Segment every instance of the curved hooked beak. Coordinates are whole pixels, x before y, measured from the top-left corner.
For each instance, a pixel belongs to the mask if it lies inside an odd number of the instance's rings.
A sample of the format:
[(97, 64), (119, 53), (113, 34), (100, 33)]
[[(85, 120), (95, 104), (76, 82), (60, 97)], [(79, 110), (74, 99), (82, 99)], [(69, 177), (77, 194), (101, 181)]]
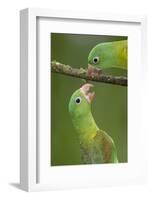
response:
[(88, 83), (87, 83), (83, 85), (80, 89), (83, 94), (88, 101), (90, 103), (91, 103), (95, 95), (95, 92), (92, 92), (91, 89), (93, 86), (92, 84)]
[(102, 74), (102, 70), (101, 65), (99, 68), (93, 65), (89, 64), (88, 65), (88, 72), (87, 70), (88, 75), (93, 77), (94, 76), (98, 76)]

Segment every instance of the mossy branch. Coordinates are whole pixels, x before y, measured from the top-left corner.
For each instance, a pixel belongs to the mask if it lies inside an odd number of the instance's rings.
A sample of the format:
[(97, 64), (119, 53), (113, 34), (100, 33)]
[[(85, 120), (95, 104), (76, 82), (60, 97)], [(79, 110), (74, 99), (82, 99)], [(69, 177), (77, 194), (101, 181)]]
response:
[(87, 69), (81, 68), (80, 69), (71, 67), (71, 66), (60, 63), (56, 61), (52, 61), (51, 64), (51, 71), (55, 73), (58, 73), (77, 78), (79, 78), (83, 79), (97, 82), (101, 82), (111, 84), (119, 85), (123, 86), (127, 86), (127, 77), (119, 76), (106, 75), (99, 73), (95, 72), (95, 75), (89, 75)]

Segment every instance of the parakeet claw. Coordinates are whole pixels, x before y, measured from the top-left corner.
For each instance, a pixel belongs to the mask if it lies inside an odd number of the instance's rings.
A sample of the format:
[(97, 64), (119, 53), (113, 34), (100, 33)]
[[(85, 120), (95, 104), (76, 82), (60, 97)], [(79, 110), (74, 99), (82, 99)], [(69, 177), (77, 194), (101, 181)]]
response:
[(87, 83), (83, 85), (80, 89), (82, 93), (83, 93), (85, 97), (88, 101), (90, 103), (91, 103), (95, 95), (95, 92), (90, 91), (93, 86), (92, 84), (88, 83)]

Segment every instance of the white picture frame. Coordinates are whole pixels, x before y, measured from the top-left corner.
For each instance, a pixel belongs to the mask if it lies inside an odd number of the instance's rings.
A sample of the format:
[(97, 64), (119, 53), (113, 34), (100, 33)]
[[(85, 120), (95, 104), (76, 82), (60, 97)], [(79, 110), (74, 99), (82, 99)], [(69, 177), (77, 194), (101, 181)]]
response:
[[(141, 63), (138, 70), (131, 70), (132, 75), (136, 74), (135, 81), (141, 81), (141, 87), (138, 82), (139, 91), (135, 93), (141, 96), (141, 91), (143, 90), (144, 82), (146, 75), (146, 44), (147, 46), (146, 37), (146, 17), (141, 15), (137, 16), (130, 16), (106, 14), (94, 13), (57, 11), (46, 9), (31, 9), (25, 9), (20, 11), (20, 92), (20, 184), (22, 189), (29, 191), (49, 190), (56, 189), (80, 187), (90, 187), (112, 185), (124, 185), (141, 183), (145, 183), (147, 178), (146, 167), (145, 144), (144, 139), (146, 134), (144, 133), (140, 135), (142, 148), (141, 157), (142, 155), (142, 160), (136, 170), (136, 165), (131, 165), (124, 167), (124, 164), (119, 164), (119, 167), (114, 167), (114, 171), (112, 165), (105, 166), (102, 170), (105, 174), (106, 168), (109, 174), (110, 175), (102, 177), (102, 181), (100, 180), (99, 171), (99, 165), (93, 167), (91, 166), (79, 166), (78, 168), (73, 166), (71, 168), (61, 167), (57, 170), (53, 169), (52, 173), (48, 174), (47, 172), (48, 166), (45, 167), (43, 164), (39, 163), (39, 156), (42, 154), (46, 155), (43, 150), (39, 150), (39, 126), (40, 122), (39, 113), (39, 87), (43, 87), (39, 81), (39, 74), (37, 65), (39, 61), (38, 56), (40, 52), (37, 53), (38, 41), (37, 34), (38, 28), (38, 19), (40, 18), (49, 20), (53, 19), (62, 20), (60, 21), (69, 20), (71, 24), (74, 21), (78, 21), (95, 23), (104, 22), (125, 24), (132, 27), (138, 24), (139, 35), (140, 39), (139, 44), (141, 54), (139, 54)], [(140, 101), (131, 103), (130, 106), (131, 110), (135, 103), (139, 106), (141, 106), (141, 99)], [(45, 69), (42, 79), (49, 80), (46, 78), (48, 69)], [(83, 178), (76, 179), (78, 173), (82, 175), (84, 173)], [(96, 171), (94, 174), (90, 172), (90, 167)], [(130, 92), (133, 93), (133, 84), (132, 82)], [(119, 175), (125, 172), (125, 170), (127, 171), (125, 176)], [(65, 175), (62, 174), (70, 173), (70, 178)], [(45, 92), (45, 97), (49, 96), (49, 93)], [(88, 177), (84, 180), (87, 172)], [(45, 163), (45, 160), (41, 160), (42, 163)], [(44, 82), (45, 86), (49, 82)], [(129, 116), (131, 120), (134, 116)], [(47, 28), (52, 26), (51, 23)], [(50, 107), (47, 107), (43, 110), (48, 109)], [(49, 115), (47, 119), (51, 119)], [(75, 174), (74, 178), (71, 174)], [(45, 139), (41, 141), (48, 141)], [(65, 31), (65, 28), (61, 28)], [(48, 132), (47, 128), (45, 132)], [(48, 181), (44, 181), (48, 178)], [(59, 181), (59, 176), (61, 177)], [(49, 89), (49, 87), (45, 90)], [(49, 97), (48, 101), (50, 101)], [(42, 156), (46, 158), (46, 156)]]

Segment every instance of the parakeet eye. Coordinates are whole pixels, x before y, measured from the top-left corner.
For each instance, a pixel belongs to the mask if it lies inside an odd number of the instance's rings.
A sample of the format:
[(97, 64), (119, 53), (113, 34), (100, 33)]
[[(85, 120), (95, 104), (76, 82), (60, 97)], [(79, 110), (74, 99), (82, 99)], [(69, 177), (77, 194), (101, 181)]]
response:
[(75, 100), (76, 103), (79, 104), (80, 104), (82, 99), (80, 98), (82, 97), (77, 97)]
[(99, 62), (99, 57), (94, 57), (93, 59), (93, 63), (96, 64)]

